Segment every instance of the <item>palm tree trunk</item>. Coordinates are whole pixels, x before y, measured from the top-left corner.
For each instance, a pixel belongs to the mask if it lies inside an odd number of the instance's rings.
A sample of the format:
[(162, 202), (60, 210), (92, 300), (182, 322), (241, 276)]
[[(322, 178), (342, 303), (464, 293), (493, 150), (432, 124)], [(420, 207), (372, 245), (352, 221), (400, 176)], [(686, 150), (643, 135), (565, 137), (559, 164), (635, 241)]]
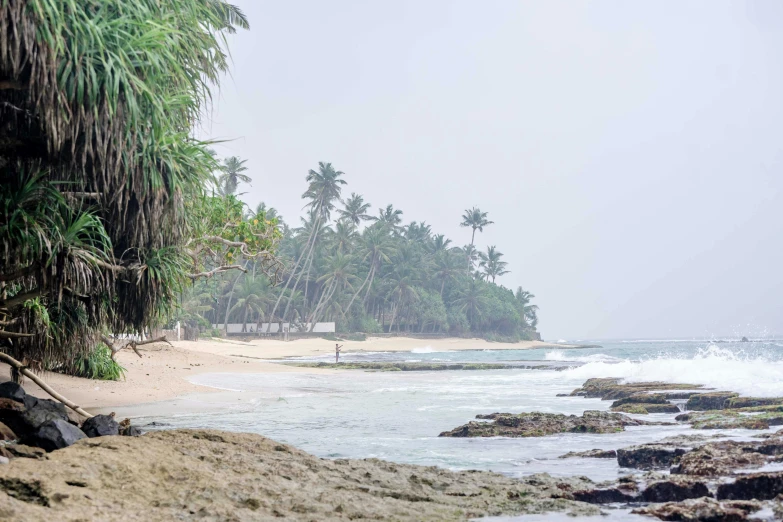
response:
[[(226, 335), (228, 335), (227, 326), (229, 317), (229, 313), (231, 308), (231, 303), (235, 286), (239, 278), (244, 274), (240, 273), (235, 279), (232, 285), (227, 305), (226, 312), (224, 320), (224, 330), (226, 331)], [(245, 266), (248, 264), (246, 262)]]
[(345, 311), (344, 315), (347, 315), (351, 308), (354, 301), (364, 287), (367, 282), (370, 278), (374, 270), (374, 265), (371, 265), (370, 269), (367, 276), (362, 284), (356, 292), (349, 303), (349, 304)]
[(318, 318), (319, 311), (322, 312), (326, 305), (332, 297), (337, 287), (336, 283), (331, 286), (331, 291), (328, 296), (323, 302), (323, 306), (320, 310), (316, 308), (311, 325), (310, 332), (312, 332), (314, 328), (316, 322)]
[(295, 264), (290, 276), (287, 280), (277, 299), (270, 315), (270, 321), (267, 328), (267, 333), (270, 333), (271, 329), (271, 322), (274, 317), (276, 311), (282, 298), (296, 271), (309, 246), (312, 239), (316, 231), (316, 226), (314, 224), (302, 255), (300, 255)]
[(310, 330), (308, 331), (312, 332), (315, 323), (315, 319), (316, 315), (320, 308), (322, 303), (334, 284), (336, 283), (334, 278), (330, 283), (322, 292), (318, 302), (312, 313), (306, 322), (311, 324)]
[[(299, 283), (304, 272), (304, 270), (301, 270), (296, 280), (293, 287), (283, 314), (283, 320), (287, 317), (290, 306), (296, 289)], [(308, 266), (308, 263), (312, 263), (312, 256), (318, 233), (318, 231), (314, 229), (313, 234), (313, 239), (308, 252), (307, 257), (305, 261), (305, 266)], [(320, 218), (314, 224), (314, 228), (318, 229), (317, 228)], [(307, 296), (305, 294), (304, 299), (306, 300)]]

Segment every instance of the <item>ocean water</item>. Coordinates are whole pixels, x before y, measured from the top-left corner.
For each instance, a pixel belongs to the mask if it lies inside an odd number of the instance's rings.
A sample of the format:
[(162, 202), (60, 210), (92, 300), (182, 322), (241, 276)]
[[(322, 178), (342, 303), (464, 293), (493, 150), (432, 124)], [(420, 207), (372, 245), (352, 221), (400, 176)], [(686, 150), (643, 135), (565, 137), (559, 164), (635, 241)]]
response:
[[(440, 438), (437, 434), (464, 424), (481, 413), (538, 411), (579, 415), (586, 410), (607, 410), (611, 402), (579, 397), (556, 397), (572, 391), (591, 377), (617, 377), (630, 381), (686, 382), (758, 396), (783, 396), (783, 343), (765, 342), (669, 341), (607, 341), (599, 348), (580, 349), (488, 350), (452, 352), (434, 351), (424, 343), (410, 352), (344, 354), (343, 360), (475, 362), (528, 361), (573, 362), (567, 370), (516, 369), (485, 371), (384, 372), (337, 371), (333, 373), (201, 374), (190, 379), (196, 383), (221, 389), (225, 392), (176, 400), (177, 408), (162, 408), (158, 411), (192, 411), (198, 408), (198, 413), (159, 414), (136, 419), (139, 426), (154, 421), (162, 427), (209, 428), (258, 433), (326, 458), (377, 458), (422, 465), (435, 465), (452, 469), (485, 469), (516, 476), (545, 472), (555, 475), (583, 475), (595, 480), (611, 480), (624, 473), (613, 459), (558, 459), (565, 452), (593, 449), (614, 449), (690, 432), (684, 425), (632, 427), (618, 434), (562, 434), (539, 438)], [(745, 430), (723, 430), (725, 436), (745, 438), (759, 433)], [(672, 420), (674, 415), (643, 415), (647, 420)], [(327, 357), (307, 360), (333, 360)]]

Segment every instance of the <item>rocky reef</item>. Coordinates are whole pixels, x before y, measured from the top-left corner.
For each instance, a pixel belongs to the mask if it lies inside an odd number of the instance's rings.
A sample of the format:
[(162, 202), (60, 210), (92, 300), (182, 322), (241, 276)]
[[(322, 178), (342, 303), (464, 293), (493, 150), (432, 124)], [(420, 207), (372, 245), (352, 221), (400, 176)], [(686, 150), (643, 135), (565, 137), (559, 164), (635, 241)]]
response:
[(545, 413), (538, 412), (517, 414), (505, 413), (494, 413), (486, 415), (477, 415), (477, 419), (490, 422), (473, 421), (449, 431), (443, 432), (438, 436), (443, 437), (538, 437), (560, 433), (615, 433), (624, 430), (626, 426), (637, 426), (649, 423), (622, 414), (597, 411), (586, 411), (581, 416)]

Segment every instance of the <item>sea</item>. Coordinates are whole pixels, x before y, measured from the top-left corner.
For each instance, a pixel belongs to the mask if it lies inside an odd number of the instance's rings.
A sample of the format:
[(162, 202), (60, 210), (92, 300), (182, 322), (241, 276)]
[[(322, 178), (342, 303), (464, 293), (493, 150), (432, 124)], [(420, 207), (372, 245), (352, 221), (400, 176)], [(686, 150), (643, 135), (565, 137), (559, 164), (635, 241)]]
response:
[[(627, 382), (652, 381), (688, 383), (750, 396), (783, 396), (783, 341), (690, 340), (686, 339), (588, 341), (597, 347), (572, 349), (567, 346), (526, 350), (435, 351), (425, 342), (409, 352), (346, 353), (340, 358), (345, 361), (472, 362), (538, 362), (546, 369), (527, 369), (390, 372), (341, 371), (313, 373), (290, 372), (263, 374), (205, 373), (190, 378), (195, 383), (224, 390), (176, 400), (177, 408), (151, 409), (154, 413), (134, 420), (145, 429), (206, 428), (258, 433), (325, 458), (377, 458), (404, 463), (438, 466), (454, 470), (477, 469), (494, 471), (516, 477), (543, 472), (558, 476), (580, 475), (596, 481), (612, 480), (625, 473), (614, 459), (560, 459), (567, 452), (594, 449), (615, 449), (694, 431), (685, 425), (631, 427), (617, 434), (562, 434), (538, 438), (442, 438), (437, 435), (472, 420), (476, 415), (497, 412), (545, 412), (581, 415), (586, 410), (607, 410), (611, 402), (566, 395), (593, 377), (617, 377)], [(721, 435), (743, 440), (759, 433), (745, 430), (722, 430)], [(656, 414), (639, 417), (649, 420), (672, 421), (675, 414)], [(333, 361), (332, 356), (296, 358), (300, 361)]]

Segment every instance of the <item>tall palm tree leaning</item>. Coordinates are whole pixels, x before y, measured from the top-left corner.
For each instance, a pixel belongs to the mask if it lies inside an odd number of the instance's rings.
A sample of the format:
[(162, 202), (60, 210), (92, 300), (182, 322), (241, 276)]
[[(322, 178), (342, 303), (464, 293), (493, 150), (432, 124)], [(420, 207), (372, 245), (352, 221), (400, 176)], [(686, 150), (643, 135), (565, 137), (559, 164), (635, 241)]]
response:
[(285, 318), (290, 307), (294, 293), (304, 272), (308, 269), (309, 265), (312, 261), (312, 256), (320, 225), (328, 221), (335, 206), (335, 201), (340, 201), (342, 186), (347, 182), (340, 178), (345, 174), (334, 169), (330, 163), (319, 162), (319, 171), (310, 170), (306, 179), (309, 184), (302, 198), (311, 200), (305, 206), (313, 216), (313, 224), (305, 247), (295, 264), (279, 295), (270, 315), (270, 322), (267, 328), (268, 333), (271, 327), (271, 321), (275, 314), (285, 292), (296, 274), (304, 257), (305, 262), (298, 274), (292, 288), (291, 296), (288, 301), (282, 318)]
[[(494, 223), (494, 222), (487, 219), (488, 213), (486, 212), (482, 212), (479, 208), (474, 206), (472, 209), (466, 209), (462, 217), (463, 221), (459, 226), (472, 228), (472, 234), (470, 246), (473, 247), (474, 243), (476, 230), (483, 232), (484, 227)], [(468, 269), (468, 275), (470, 275), (472, 264), (470, 258), (467, 259)]]

